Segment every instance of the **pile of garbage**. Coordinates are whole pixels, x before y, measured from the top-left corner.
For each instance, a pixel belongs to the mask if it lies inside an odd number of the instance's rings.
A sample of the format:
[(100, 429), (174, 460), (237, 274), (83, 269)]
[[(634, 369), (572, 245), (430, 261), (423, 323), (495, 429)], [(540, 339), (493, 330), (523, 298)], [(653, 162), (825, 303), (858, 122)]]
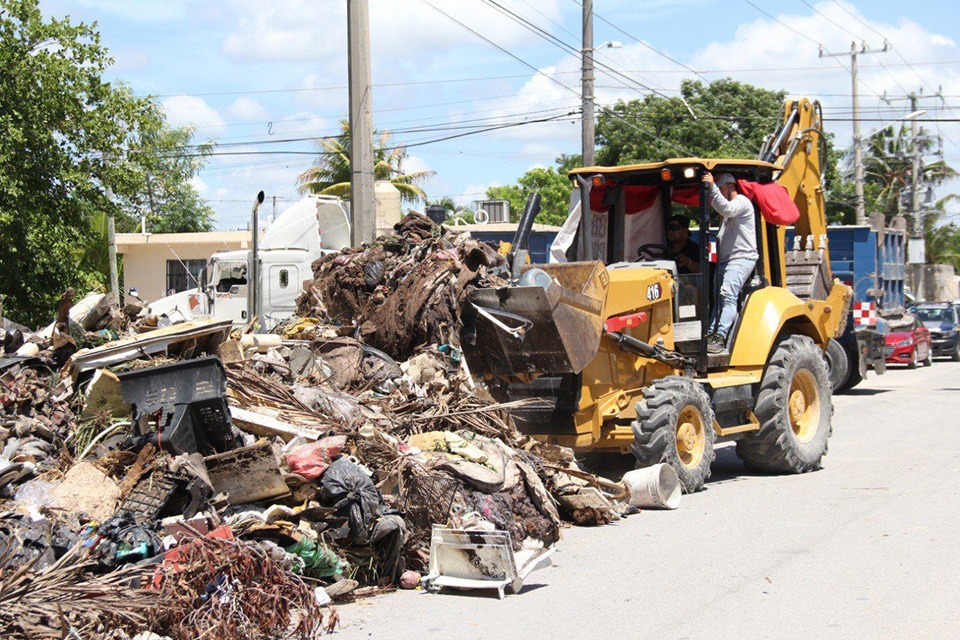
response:
[(440, 585), (459, 552), (476, 571), (475, 586), (519, 587), (526, 572), (548, 559), (565, 523), (605, 524), (629, 512), (624, 487), (580, 471), (570, 450), (529, 439), (516, 431), (507, 410), (472, 379), (457, 340), (461, 309), (471, 287), (494, 284), (503, 275), (503, 257), (468, 237), (441, 229), (423, 216), (411, 215), (398, 225), (396, 235), (315, 262), (315, 276), (299, 300), (299, 314), (265, 334), (210, 318), (170, 324), (97, 293), (74, 305), (69, 291), (52, 326), (40, 332), (4, 328), (0, 373), (0, 629), (2, 637), (131, 637), (148, 632), (172, 638), (312, 637), (335, 628), (339, 618), (333, 604), (400, 588)]

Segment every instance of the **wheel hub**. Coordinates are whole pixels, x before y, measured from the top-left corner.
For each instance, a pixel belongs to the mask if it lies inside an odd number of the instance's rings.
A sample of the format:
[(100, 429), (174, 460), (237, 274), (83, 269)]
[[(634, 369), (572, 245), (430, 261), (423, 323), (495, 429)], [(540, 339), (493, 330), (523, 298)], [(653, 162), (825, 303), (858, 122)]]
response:
[(795, 422), (801, 419), (806, 408), (806, 402), (802, 390), (796, 389), (791, 393), (790, 400), (790, 404), (791, 420)]
[(799, 369), (794, 375), (790, 388), (788, 399), (788, 412), (792, 430), (798, 441), (806, 443), (813, 439), (819, 428), (820, 418), (820, 401), (819, 388), (813, 373), (806, 369)]
[(676, 437), (676, 448), (681, 463), (688, 468), (694, 468), (701, 462), (706, 442), (706, 435), (704, 422), (700, 412), (695, 406), (689, 405), (682, 409), (678, 417)]

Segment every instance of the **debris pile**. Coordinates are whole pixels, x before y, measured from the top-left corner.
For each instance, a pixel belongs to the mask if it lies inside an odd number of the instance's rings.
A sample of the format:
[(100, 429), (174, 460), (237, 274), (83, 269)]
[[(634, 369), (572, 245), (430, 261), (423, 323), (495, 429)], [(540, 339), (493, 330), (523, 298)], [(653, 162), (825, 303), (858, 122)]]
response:
[[(494, 541), (479, 549), (507, 559), (518, 579), (534, 566), (520, 558), (545, 559), (560, 538), (562, 521), (602, 525), (628, 512), (623, 486), (580, 472), (570, 450), (528, 439), (515, 430), (505, 404), (497, 403), (471, 375), (457, 342), (461, 310), (471, 287), (498, 283), (505, 263), (491, 248), (441, 229), (422, 216), (410, 215), (397, 226), (398, 234), (315, 262), (315, 277), (299, 300), (299, 314), (267, 333), (231, 329), (230, 322), (204, 318), (162, 327), (136, 304), (123, 307), (100, 293), (83, 299), (85, 311), (77, 311), (69, 291), (50, 330), (5, 339), (0, 368), (0, 558), (0, 636), (125, 637), (146, 630), (173, 638), (312, 637), (335, 628), (339, 617), (332, 603), (425, 584), (438, 577), (449, 533), (465, 530)], [(93, 339), (110, 330), (110, 340)]]

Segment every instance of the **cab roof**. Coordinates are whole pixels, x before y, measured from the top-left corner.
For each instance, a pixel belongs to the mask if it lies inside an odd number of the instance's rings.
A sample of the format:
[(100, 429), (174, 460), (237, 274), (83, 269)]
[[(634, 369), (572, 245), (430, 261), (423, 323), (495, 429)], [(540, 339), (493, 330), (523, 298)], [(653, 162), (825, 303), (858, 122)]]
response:
[(626, 165), (622, 166), (593, 166), (574, 169), (570, 171), (569, 175), (621, 174), (634, 173), (656, 173), (665, 168), (685, 167), (694, 166), (710, 171), (717, 169), (744, 170), (754, 169), (772, 172), (781, 168), (776, 165), (760, 160), (738, 159), (708, 159), (692, 157), (668, 159), (661, 162)]

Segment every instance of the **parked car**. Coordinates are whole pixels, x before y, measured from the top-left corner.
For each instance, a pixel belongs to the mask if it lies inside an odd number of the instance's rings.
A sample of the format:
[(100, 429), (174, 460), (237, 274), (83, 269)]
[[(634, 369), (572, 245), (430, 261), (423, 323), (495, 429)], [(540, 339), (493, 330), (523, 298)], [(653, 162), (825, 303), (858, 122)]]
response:
[(952, 303), (923, 303), (916, 307), (915, 314), (930, 333), (934, 357), (949, 356), (953, 361), (960, 362), (960, 323), (958, 323), (958, 314), (957, 309)]
[(904, 316), (904, 322), (891, 326), (891, 331), (886, 337), (886, 345), (884, 352), (886, 362), (890, 364), (905, 364), (910, 368), (916, 368), (920, 362), (925, 366), (932, 365), (933, 352), (930, 334), (930, 330), (915, 316)]

